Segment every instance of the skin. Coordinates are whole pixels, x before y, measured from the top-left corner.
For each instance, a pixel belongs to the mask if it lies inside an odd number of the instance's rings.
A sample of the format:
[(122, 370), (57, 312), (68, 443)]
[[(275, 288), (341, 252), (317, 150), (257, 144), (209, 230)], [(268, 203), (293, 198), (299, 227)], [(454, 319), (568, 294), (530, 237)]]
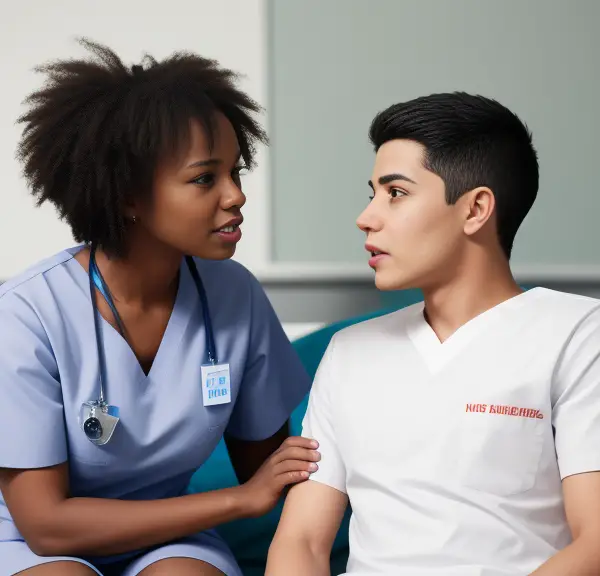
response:
[[(371, 245), (388, 254), (379, 261), (375, 269), (375, 281), (378, 288), (385, 291), (419, 287), (423, 291), (428, 321), (442, 342), (457, 329), (475, 316), (522, 291), (513, 278), (506, 258), (499, 244), (494, 212), (495, 202), (493, 193), (489, 188), (480, 187), (466, 193), (453, 205), (447, 205), (445, 197), (445, 186), (443, 180), (423, 166), (424, 147), (414, 141), (396, 140), (385, 143), (378, 151), (370, 183), (373, 190), (373, 199), (357, 220), (357, 225), (366, 234), (366, 246)], [(392, 175), (403, 176), (390, 181), (385, 180)]]
[[(508, 261), (499, 243), (494, 211), (495, 205), (493, 192), (489, 188), (481, 187), (467, 192), (453, 205), (446, 204), (444, 183), (440, 177), (425, 169), (423, 164), (424, 148), (414, 141), (396, 140), (385, 143), (378, 151), (370, 183), (374, 195), (371, 202), (356, 221), (366, 236), (367, 251), (374, 249), (387, 253), (375, 266), (375, 283), (380, 290), (421, 288), (424, 296), (426, 319), (442, 342), (473, 317), (522, 292), (511, 273)], [(347, 495), (313, 480), (291, 488), (269, 554), (266, 576), (328, 576), (331, 549), (348, 503)], [(566, 477), (563, 482), (563, 493), (567, 519), (574, 542), (534, 572), (535, 576), (592, 576), (600, 573), (600, 553), (597, 544), (600, 540), (600, 473), (589, 473)]]
[[(304, 481), (319, 459), (317, 443), (305, 438), (289, 437), (287, 424), (269, 439), (256, 442), (225, 438), (240, 486), (211, 492), (153, 501), (133, 501), (69, 497), (68, 463), (42, 469), (0, 471), (0, 489), (16, 524), (32, 550), (42, 556), (112, 555), (162, 544), (240, 518), (261, 516), (274, 507), (287, 485)], [(162, 163), (156, 170), (153, 192), (149, 200), (133, 202), (125, 208), (129, 216), (136, 219), (130, 228), (126, 258), (110, 258), (100, 250), (97, 254), (97, 264), (112, 294), (126, 331), (127, 340), (144, 370), (149, 371), (161, 341), (174, 304), (177, 287), (177, 274), (184, 253), (215, 260), (230, 258), (235, 253), (235, 244), (214, 233), (233, 218), (240, 217), (245, 200), (240, 181), (239, 145), (233, 128), (224, 116), (218, 114), (213, 148), (198, 123), (192, 122), (189, 148), (181, 155)], [(144, 576), (168, 574), (213, 576), (222, 573), (206, 563), (190, 559), (173, 558), (160, 561), (144, 570)], [(44, 565), (22, 572), (29, 576), (91, 574), (90, 570), (81, 564), (63, 562)], [(115, 321), (106, 302), (98, 291), (98, 308), (103, 317), (115, 327)], [(85, 248), (75, 258), (87, 272), (89, 253)], [(112, 518), (110, 523), (99, 523), (90, 528), (88, 518)]]

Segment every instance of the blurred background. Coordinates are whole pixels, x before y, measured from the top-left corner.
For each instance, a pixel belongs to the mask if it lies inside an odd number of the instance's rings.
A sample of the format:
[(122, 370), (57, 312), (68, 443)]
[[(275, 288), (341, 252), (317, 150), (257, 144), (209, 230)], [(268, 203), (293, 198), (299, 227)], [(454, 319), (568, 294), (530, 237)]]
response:
[(31, 69), (46, 60), (84, 54), (74, 38), (82, 35), (111, 46), (131, 65), (147, 52), (160, 59), (177, 50), (193, 50), (243, 74), (242, 86), (266, 108), (263, 120), (272, 139), (269, 148), (260, 150), (258, 168), (244, 180), (248, 201), (245, 210), (244, 238), (236, 255), (261, 281), (291, 337), (332, 321), (394, 305), (397, 298), (418, 299), (418, 295), (379, 293), (374, 287), (362, 236), (353, 222), (368, 200), (367, 184), (374, 156), (366, 134), (372, 117), (392, 103), (432, 92), (462, 90), (496, 98), (520, 115), (532, 129), (542, 168), (539, 198), (517, 237), (513, 261), (515, 276), (523, 283), (600, 297), (600, 194), (597, 184), (600, 82), (598, 73), (600, 2), (591, 0), (176, 0), (154, 4), (145, 0), (29, 0), (7, 6), (0, 27), (0, 66), (4, 76), (0, 99), (0, 172), (3, 178), (0, 215), (0, 282), (40, 259), (74, 243), (68, 230), (49, 205), (38, 209), (27, 191), (14, 155), (20, 129), (15, 125), (24, 97), (42, 81)]

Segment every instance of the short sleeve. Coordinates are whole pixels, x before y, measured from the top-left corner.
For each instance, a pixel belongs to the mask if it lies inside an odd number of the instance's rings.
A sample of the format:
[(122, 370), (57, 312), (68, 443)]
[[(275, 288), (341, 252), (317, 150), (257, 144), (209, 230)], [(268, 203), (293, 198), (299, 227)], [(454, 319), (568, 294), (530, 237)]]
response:
[(303, 422), (302, 436), (316, 440), (319, 444), (318, 450), (322, 456), (318, 464), (319, 468), (315, 473), (311, 474), (310, 480), (320, 482), (336, 489), (341, 492), (346, 493), (346, 469), (338, 448), (333, 420), (331, 395), (336, 383), (334, 351), (336, 337), (334, 336), (325, 353), (317, 371), (310, 394), (307, 410)]
[(0, 467), (21, 469), (40, 468), (59, 464), (67, 460), (67, 448), (61, 388), (56, 363), (45, 332), (37, 315), (26, 301), (8, 294), (0, 298)]
[(561, 478), (576, 474), (595, 471), (600, 471), (600, 306), (586, 316), (578, 325), (565, 347), (556, 370), (553, 385), (553, 425), (555, 429), (555, 444)]
[(236, 438), (243, 440), (263, 440), (275, 434), (285, 423), (310, 389), (310, 378), (283, 329), (269, 300), (258, 280), (249, 274), (251, 300), (250, 335), (247, 359), (239, 392), (226, 432)]

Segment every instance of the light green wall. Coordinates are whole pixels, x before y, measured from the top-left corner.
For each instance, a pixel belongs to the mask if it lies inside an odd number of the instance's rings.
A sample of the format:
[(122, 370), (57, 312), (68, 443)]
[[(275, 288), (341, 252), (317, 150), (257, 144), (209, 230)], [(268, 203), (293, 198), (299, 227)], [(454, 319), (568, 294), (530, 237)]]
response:
[(541, 188), (538, 200), (517, 239), (513, 263), (523, 265), (600, 265), (600, 191), (597, 186), (600, 124), (600, 35), (596, 30), (600, 17), (600, 0), (270, 0), (270, 94), (269, 111), (271, 132), (274, 257), (277, 261), (312, 262), (364, 262), (363, 239), (353, 222), (368, 200), (367, 184), (374, 156), (366, 136), (372, 116), (389, 104), (432, 92), (463, 90), (496, 98), (519, 114), (532, 128), (541, 163)]

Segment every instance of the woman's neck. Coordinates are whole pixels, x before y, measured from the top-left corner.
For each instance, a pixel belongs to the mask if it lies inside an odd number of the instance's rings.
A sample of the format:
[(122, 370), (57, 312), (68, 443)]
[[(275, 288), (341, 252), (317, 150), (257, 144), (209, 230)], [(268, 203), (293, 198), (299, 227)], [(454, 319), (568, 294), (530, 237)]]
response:
[(145, 308), (173, 300), (177, 291), (178, 281), (178, 274), (182, 258), (182, 254), (164, 246), (145, 244), (130, 246), (125, 257), (119, 258), (110, 257), (101, 250), (97, 250), (95, 255), (96, 263), (115, 301), (139, 306)]

